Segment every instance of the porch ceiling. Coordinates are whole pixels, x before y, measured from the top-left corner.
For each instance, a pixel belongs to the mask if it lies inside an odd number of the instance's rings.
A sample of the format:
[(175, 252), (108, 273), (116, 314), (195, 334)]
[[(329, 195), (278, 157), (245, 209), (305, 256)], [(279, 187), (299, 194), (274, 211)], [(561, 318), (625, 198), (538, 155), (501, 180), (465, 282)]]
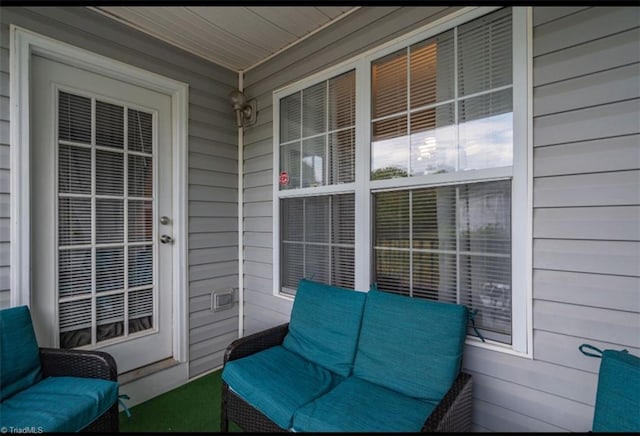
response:
[(285, 50), (308, 36), (342, 18), (358, 8), (350, 7), (316, 7), (308, 6), (274, 7), (240, 7), (218, 6), (151, 7), (147, 6), (129, 7), (102, 7), (89, 7), (114, 19), (210, 61), (236, 71), (245, 71), (261, 63), (275, 54)]

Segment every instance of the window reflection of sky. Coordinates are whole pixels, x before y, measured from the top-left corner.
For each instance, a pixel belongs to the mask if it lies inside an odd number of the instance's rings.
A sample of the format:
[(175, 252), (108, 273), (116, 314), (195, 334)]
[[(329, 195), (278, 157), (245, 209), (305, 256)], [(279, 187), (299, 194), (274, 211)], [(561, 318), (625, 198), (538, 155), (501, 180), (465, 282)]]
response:
[(491, 168), (511, 165), (513, 144), (512, 125), (512, 112), (501, 114), (461, 123), (458, 127), (459, 145), (455, 140), (455, 126), (447, 126), (403, 136), (372, 142), (371, 172), (385, 168), (391, 168), (408, 171), (409, 153), (411, 153), (411, 175), (424, 175), (456, 171), (457, 166), (462, 170)]

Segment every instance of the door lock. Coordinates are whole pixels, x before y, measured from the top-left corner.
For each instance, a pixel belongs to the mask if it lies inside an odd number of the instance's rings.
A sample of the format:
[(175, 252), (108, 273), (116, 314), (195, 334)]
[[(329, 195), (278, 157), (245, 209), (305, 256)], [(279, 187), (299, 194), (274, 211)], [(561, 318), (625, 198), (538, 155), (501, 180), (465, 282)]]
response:
[(167, 235), (162, 235), (160, 238), (160, 242), (164, 244), (171, 243), (173, 242), (173, 238), (171, 236)]

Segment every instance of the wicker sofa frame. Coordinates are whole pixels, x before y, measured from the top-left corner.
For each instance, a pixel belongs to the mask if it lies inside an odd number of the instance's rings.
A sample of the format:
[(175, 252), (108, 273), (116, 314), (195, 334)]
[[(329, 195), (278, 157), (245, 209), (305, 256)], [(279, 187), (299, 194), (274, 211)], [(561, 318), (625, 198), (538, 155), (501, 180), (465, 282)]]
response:
[[(117, 365), (112, 356), (108, 353), (95, 350), (71, 350), (40, 347), (39, 350), (43, 377), (59, 376), (69, 376), (89, 378), (99, 378), (117, 382)], [(107, 411), (82, 430), (82, 432), (104, 432), (115, 433), (119, 432), (118, 402), (116, 401)]]
[[(471, 432), (472, 385), (473, 381), (471, 375), (461, 371), (452, 386), (431, 414), (426, 417), (421, 432)], [(228, 432), (229, 426), (229, 421), (233, 421), (246, 432), (287, 432), (288, 430), (279, 427), (262, 413), (250, 405), (232, 391), (223, 380), (222, 385), (221, 410), (221, 432)], [(235, 340), (227, 347), (224, 357), (224, 363), (247, 356), (282, 343), (288, 331), (288, 322), (281, 325)]]

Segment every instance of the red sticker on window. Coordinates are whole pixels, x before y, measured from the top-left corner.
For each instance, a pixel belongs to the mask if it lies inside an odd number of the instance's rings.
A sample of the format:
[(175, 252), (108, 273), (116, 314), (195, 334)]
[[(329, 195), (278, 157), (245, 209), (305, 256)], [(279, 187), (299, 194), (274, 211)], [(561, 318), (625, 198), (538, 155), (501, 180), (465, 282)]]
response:
[(289, 182), (289, 176), (287, 172), (286, 171), (282, 171), (280, 174), (279, 179), (281, 185), (287, 185)]

